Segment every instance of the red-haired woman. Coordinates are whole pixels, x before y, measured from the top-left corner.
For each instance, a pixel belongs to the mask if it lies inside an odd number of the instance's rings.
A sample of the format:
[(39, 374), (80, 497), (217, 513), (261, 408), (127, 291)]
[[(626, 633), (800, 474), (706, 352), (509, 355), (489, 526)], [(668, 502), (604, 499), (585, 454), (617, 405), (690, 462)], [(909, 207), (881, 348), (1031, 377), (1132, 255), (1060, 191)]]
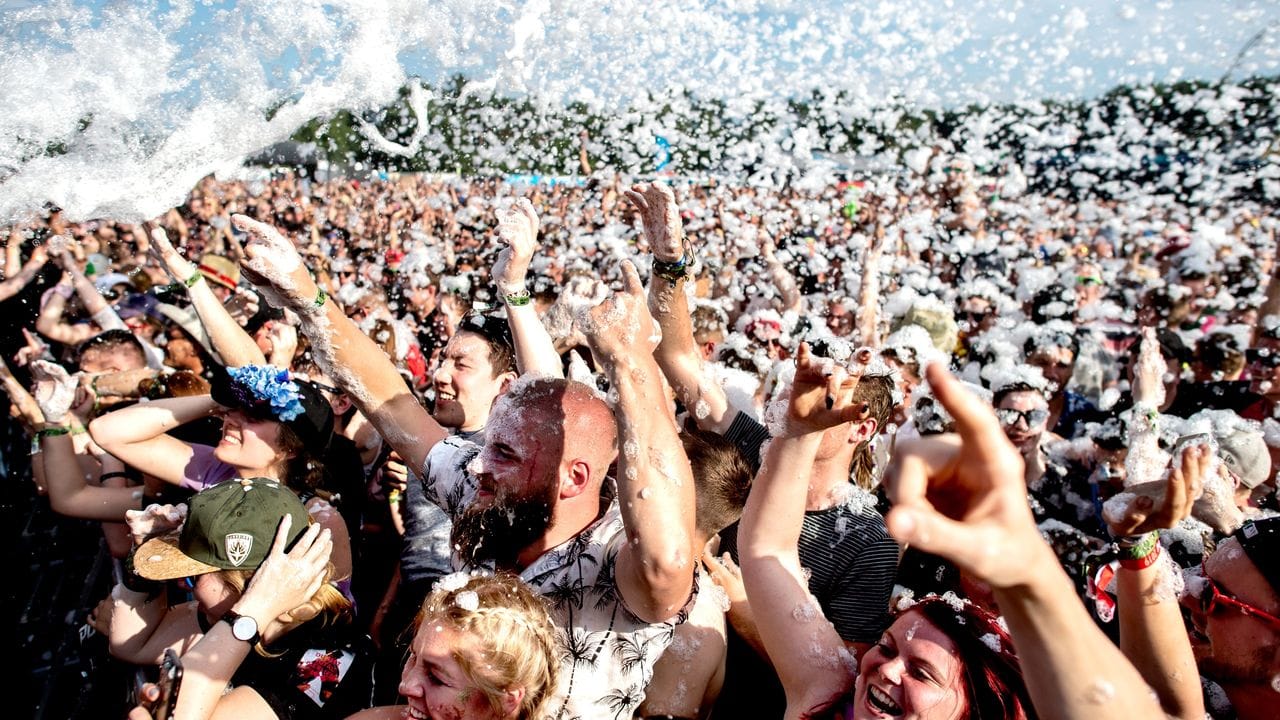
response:
[[(821, 365), (802, 343), (782, 429), (771, 442), (744, 511), (739, 538), (743, 581), (763, 643), (787, 694), (787, 718), (916, 718), (922, 720), (1020, 720), (1039, 716), (1126, 719), (1164, 716), (1161, 703), (1175, 704), (1172, 693), (1195, 678), (1189, 664), (1177, 673), (1163, 657), (1189, 657), (1189, 645), (1178, 627), (1158, 635), (1143, 631), (1150, 622), (1129, 623), (1146, 645), (1123, 642), (1143, 666), (1141, 672), (1093, 625), (1050, 549), (1040, 537), (1029, 511), (1019, 455), (1003, 434), (992, 410), (938, 366), (926, 373), (939, 400), (956, 419), (959, 436), (928, 438), (899, 446), (885, 482), (895, 506), (887, 518), (890, 531), (901, 540), (941, 556), (991, 586), (1012, 633), (1006, 633), (994, 618), (959, 598), (930, 599), (902, 611), (858, 665), (807, 590), (797, 551), (810, 469), (825, 429), (867, 413), (850, 402), (858, 379), (842, 368)], [(1199, 717), (1203, 710), (1191, 701), (1177, 717)], [(1172, 652), (1143, 652), (1158, 646)], [(1015, 659), (1011, 638), (1019, 645)]]

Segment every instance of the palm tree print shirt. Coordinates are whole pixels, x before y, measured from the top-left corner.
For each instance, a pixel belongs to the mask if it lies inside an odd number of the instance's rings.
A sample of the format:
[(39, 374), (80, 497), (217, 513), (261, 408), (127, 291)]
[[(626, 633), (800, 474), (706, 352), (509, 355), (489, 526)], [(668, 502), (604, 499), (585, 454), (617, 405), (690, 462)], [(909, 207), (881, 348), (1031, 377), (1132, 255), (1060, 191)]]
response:
[[(632, 717), (652, 677), (654, 664), (671, 642), (676, 626), (684, 621), (696, 595), (696, 588), (683, 609), (664, 623), (646, 623), (627, 609), (618, 591), (613, 570), (617, 553), (627, 538), (612, 482), (606, 482), (607, 491), (601, 495), (602, 512), (597, 520), (572, 539), (548, 551), (519, 573), (521, 578), (550, 602), (551, 615), (559, 632), (561, 665), (558, 687), (551, 717), (561, 720), (621, 720)], [(479, 483), (467, 468), (482, 448), (474, 443), (451, 436), (438, 444), (430, 451), (421, 475), (425, 494), (452, 518), (458, 516), (473, 501)], [(454, 554), (454, 570), (489, 569), (468, 567)]]

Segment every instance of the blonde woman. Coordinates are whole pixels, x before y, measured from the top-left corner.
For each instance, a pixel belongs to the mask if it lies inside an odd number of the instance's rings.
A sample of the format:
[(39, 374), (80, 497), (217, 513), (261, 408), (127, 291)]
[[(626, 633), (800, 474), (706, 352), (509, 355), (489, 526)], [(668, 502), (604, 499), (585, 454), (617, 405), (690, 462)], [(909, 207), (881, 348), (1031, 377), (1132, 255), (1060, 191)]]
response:
[(515, 576), (508, 574), (470, 576), (457, 572), (440, 580), (420, 610), (411, 652), (404, 665), (399, 690), (408, 706), (383, 706), (354, 715), (354, 720), (400, 720), (404, 718), (448, 718), (460, 720), (520, 720), (545, 717), (547, 701), (555, 690), (559, 661), (554, 629), (543, 601)]

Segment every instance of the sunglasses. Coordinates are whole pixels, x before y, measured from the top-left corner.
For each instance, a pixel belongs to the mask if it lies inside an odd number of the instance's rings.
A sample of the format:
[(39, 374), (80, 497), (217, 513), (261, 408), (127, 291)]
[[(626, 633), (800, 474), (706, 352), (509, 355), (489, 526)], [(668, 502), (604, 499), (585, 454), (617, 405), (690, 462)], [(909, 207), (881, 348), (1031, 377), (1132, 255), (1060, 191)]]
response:
[(988, 318), (992, 314), (989, 312), (964, 312), (959, 315), (959, 319), (967, 322), (971, 325), (976, 325), (980, 324)]
[(1101, 285), (1103, 281), (1099, 276), (1083, 276), (1077, 276), (1076, 281), (1078, 285)]
[(312, 386), (318, 390), (328, 392), (336, 395), (343, 394), (343, 391), (339, 388), (312, 380), (307, 381)]
[(997, 408), (995, 412), (1003, 426), (1012, 427), (1021, 419), (1030, 428), (1044, 423), (1049, 418), (1049, 410), (1042, 408), (1036, 408), (1024, 411), (1010, 408)]
[(1205, 569), (1205, 563), (1202, 559), (1201, 572), (1205, 585), (1199, 597), (1200, 610), (1206, 617), (1224, 606), (1230, 606), (1243, 614), (1259, 620), (1280, 631), (1280, 618), (1239, 600), (1234, 597), (1223, 592), (1217, 584), (1208, 574)]

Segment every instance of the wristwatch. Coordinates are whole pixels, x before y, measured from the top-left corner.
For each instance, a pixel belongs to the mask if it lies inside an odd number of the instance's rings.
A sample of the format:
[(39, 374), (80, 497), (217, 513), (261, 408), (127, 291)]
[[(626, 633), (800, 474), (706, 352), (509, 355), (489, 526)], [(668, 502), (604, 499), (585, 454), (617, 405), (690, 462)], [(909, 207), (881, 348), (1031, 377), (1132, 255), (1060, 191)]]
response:
[(221, 619), (231, 625), (233, 635), (236, 639), (255, 645), (259, 642), (260, 636), (257, 622), (253, 617), (243, 616), (228, 610)]

